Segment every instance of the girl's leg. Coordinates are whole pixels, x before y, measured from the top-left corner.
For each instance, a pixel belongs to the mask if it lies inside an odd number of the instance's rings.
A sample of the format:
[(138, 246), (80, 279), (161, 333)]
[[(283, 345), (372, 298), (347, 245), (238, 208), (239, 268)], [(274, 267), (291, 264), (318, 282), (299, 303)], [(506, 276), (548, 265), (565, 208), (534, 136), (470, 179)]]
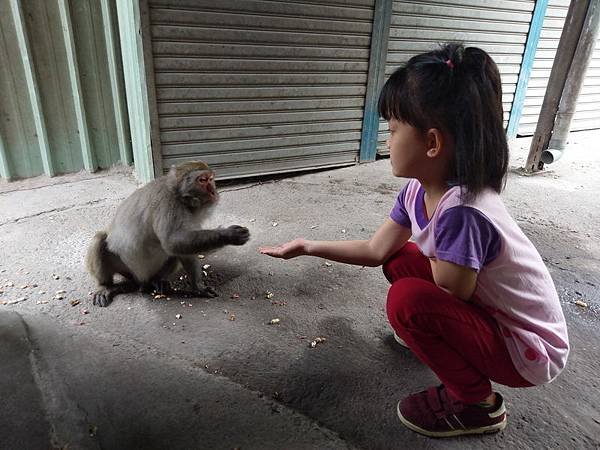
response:
[[(404, 277), (394, 282), (388, 293), (387, 314), (392, 327), (418, 357), (435, 372), (453, 398), (467, 404), (480, 402), (492, 393), (490, 380), (509, 386), (516, 387), (532, 386), (515, 369), (499, 329), (494, 319), (474, 301), (466, 302), (455, 297), (439, 288), (434, 282), (419, 278), (408, 278)], [(389, 272), (393, 279), (397, 274), (392, 266)]]
[(433, 277), (429, 260), (426, 256), (423, 255), (415, 244), (411, 242), (407, 242), (398, 252), (393, 255), (384, 263), (383, 268), (384, 274), (390, 283), (392, 283), (402, 278), (409, 277), (421, 278), (433, 282)]

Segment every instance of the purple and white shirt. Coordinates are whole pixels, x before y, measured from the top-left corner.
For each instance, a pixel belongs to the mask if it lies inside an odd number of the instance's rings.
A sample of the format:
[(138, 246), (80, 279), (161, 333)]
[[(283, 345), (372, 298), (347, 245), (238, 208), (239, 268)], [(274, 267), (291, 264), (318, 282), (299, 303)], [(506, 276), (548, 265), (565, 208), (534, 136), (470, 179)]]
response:
[(547, 268), (536, 249), (509, 214), (498, 194), (491, 189), (486, 189), (469, 203), (463, 203), (460, 198), (460, 186), (451, 187), (440, 200), (431, 218), (427, 217), (424, 200), (425, 190), (417, 180), (411, 180), (400, 193), (390, 214), (391, 220), (412, 230), (412, 239), (425, 256), (472, 268), (478, 272), (477, 285), (474, 295), (498, 323), (515, 367), (525, 379), (536, 385), (552, 381), (565, 367), (569, 349), (568, 337), (566, 324), (556, 289)]

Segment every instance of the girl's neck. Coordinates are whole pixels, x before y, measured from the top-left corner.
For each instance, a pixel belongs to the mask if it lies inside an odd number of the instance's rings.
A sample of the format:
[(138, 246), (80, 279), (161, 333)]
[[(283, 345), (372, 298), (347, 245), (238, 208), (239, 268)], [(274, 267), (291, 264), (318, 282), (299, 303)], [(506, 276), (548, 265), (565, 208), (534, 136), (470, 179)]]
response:
[(427, 180), (419, 180), (425, 191), (424, 201), (427, 214), (427, 217), (430, 219), (435, 211), (439, 202), (444, 195), (449, 189), (447, 182), (443, 182)]
[(431, 200), (437, 199), (436, 203), (448, 191), (450, 187), (446, 181), (419, 180), (425, 191), (427, 197)]

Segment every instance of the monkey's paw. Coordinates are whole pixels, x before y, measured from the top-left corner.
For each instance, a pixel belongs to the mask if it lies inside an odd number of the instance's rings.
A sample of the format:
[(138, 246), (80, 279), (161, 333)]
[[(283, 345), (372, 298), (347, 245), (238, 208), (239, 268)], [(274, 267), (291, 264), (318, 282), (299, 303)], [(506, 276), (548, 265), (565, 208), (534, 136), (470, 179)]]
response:
[(111, 290), (107, 289), (102, 289), (95, 292), (92, 297), (93, 305), (101, 307), (107, 307), (111, 303), (114, 296)]
[(201, 287), (197, 287), (194, 291), (195, 294), (199, 297), (207, 298), (211, 298), (218, 297), (218, 294), (212, 287), (208, 286), (203, 286)]
[(227, 228), (229, 240), (230, 245), (242, 245), (246, 243), (250, 238), (250, 234), (249, 230), (245, 227), (237, 225), (232, 225)]

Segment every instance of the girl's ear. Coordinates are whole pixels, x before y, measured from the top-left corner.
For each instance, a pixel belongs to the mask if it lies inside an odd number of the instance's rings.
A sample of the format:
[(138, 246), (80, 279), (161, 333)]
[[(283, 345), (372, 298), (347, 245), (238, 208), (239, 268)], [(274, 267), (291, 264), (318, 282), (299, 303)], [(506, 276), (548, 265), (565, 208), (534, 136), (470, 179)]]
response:
[(429, 158), (435, 158), (441, 155), (444, 144), (444, 137), (442, 133), (438, 128), (432, 128), (427, 130), (425, 140), (426, 138), (427, 151), (426, 153)]

